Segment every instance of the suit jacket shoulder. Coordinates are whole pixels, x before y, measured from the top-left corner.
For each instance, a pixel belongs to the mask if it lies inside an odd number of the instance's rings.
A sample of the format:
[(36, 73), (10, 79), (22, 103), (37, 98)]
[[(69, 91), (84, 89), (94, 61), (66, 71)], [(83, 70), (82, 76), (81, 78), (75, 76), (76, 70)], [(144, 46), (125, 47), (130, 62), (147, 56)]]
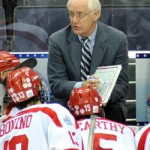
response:
[(105, 24), (101, 22), (98, 22), (98, 28), (97, 33), (101, 33), (101, 35), (103, 35), (104, 37), (104, 35), (108, 38), (113, 38), (113, 37), (117, 38), (118, 36), (118, 38), (123, 37), (127, 38), (126, 37), (125, 33), (124, 33), (121, 31), (111, 26)]

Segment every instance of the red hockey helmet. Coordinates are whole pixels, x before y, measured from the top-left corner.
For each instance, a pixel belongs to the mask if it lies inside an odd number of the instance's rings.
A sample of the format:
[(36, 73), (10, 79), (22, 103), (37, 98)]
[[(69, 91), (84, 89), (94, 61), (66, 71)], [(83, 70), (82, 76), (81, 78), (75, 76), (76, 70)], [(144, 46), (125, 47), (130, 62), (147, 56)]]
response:
[(4, 79), (10, 71), (20, 64), (19, 58), (15, 57), (16, 56), (5, 51), (0, 51), (0, 81), (1, 83), (2, 79)]
[(41, 82), (40, 77), (37, 72), (36, 72), (32, 69), (27, 67), (24, 67), (17, 69), (9, 73), (7, 77), (7, 84), (6, 89), (8, 93), (11, 97), (15, 103), (21, 102), (30, 99), (31, 97), (38, 96), (39, 96), (40, 91), (42, 86)]
[(102, 104), (102, 100), (100, 96), (96, 90), (91, 86), (88, 87), (74, 88), (72, 92), (71, 93), (70, 99), (68, 103), (68, 105), (72, 112), (75, 117), (80, 116), (82, 116), (94, 114), (101, 113), (102, 107), (101, 109)]

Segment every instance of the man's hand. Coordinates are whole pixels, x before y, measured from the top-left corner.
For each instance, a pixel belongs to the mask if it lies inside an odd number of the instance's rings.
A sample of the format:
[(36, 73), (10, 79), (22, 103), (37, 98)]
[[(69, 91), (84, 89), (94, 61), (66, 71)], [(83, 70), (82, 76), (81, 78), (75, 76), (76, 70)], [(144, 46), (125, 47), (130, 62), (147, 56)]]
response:
[(97, 78), (96, 74), (93, 75), (88, 77), (86, 81), (83, 81), (82, 86), (91, 86), (89, 85), (93, 86), (94, 89), (98, 89), (98, 87), (99, 87), (101, 82), (100, 81), (98, 77)]

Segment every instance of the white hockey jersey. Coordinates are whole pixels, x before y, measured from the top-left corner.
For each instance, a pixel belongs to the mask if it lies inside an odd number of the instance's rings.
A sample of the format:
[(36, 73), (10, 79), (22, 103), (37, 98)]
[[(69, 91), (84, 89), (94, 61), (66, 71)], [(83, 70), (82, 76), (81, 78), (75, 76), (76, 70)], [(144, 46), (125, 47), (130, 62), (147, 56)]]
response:
[(79, 127), (77, 130), (77, 124), (74, 119), (74, 118), (67, 109), (58, 104), (38, 104), (40, 105), (35, 105), (22, 110), (12, 117), (10, 117), (4, 121), (4, 123), (0, 129), (0, 150), (75, 150), (82, 149), (82, 148), (78, 146), (82, 146), (81, 143), (81, 139)]
[(137, 134), (136, 133), (135, 139), (137, 150), (150, 150), (150, 124), (149, 124), (145, 126), (140, 129)]
[(5, 107), (4, 115), (10, 116), (14, 116), (16, 114), (20, 111), (15, 105), (15, 103), (11, 102), (10, 102), (8, 106), (7, 107), (6, 109)]
[[(127, 126), (119, 123), (102, 118), (97, 117), (95, 125), (94, 141), (93, 150), (103, 149), (116, 150), (136, 150), (134, 138), (135, 138), (135, 134), (133, 130)], [(84, 148), (85, 149), (87, 149), (88, 138), (89, 132), (90, 123), (90, 119), (82, 119), (84, 120), (79, 120), (77, 121), (80, 128), (83, 140)]]

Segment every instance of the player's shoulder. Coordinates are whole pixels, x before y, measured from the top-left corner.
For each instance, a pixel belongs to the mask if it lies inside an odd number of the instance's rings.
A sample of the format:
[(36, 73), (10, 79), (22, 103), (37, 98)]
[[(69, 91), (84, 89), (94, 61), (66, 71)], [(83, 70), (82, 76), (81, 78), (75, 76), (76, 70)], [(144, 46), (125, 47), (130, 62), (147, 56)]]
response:
[(55, 109), (58, 108), (56, 109), (60, 108), (58, 109), (68, 110), (66, 108), (61, 105), (56, 103), (52, 104), (48, 104), (44, 103), (46, 104), (38, 104), (27, 107), (22, 110), (22, 111), (27, 110), (34, 109), (34, 108), (39, 109), (48, 108)]
[(53, 104), (45, 104), (43, 105), (47, 106), (52, 109), (57, 111), (58, 112), (66, 112), (70, 113), (68, 109), (59, 104), (55, 103), (51, 103)]
[(55, 118), (55, 120), (59, 120), (61, 123), (61, 124), (69, 126), (76, 126), (76, 121), (75, 119), (68, 109), (59, 104), (55, 104), (57, 103), (53, 104), (42, 104), (42, 106), (44, 109), (45, 110), (47, 108), (51, 109), (51, 113), (49, 112), (48, 116), (49, 114), (51, 118)]
[(141, 129), (137, 132), (136, 137), (137, 137), (144, 133), (146, 134), (146, 132), (149, 133), (150, 129), (150, 124), (148, 124), (144, 126), (140, 128)]
[(59, 104), (36, 104), (38, 105), (34, 105), (26, 108), (19, 112), (19, 114), (28, 113), (32, 113), (32, 112), (36, 113), (34, 112), (47, 113), (54, 113), (55, 112), (57, 114), (70, 114), (71, 116), (71, 114), (68, 109), (67, 109), (61, 105)]

